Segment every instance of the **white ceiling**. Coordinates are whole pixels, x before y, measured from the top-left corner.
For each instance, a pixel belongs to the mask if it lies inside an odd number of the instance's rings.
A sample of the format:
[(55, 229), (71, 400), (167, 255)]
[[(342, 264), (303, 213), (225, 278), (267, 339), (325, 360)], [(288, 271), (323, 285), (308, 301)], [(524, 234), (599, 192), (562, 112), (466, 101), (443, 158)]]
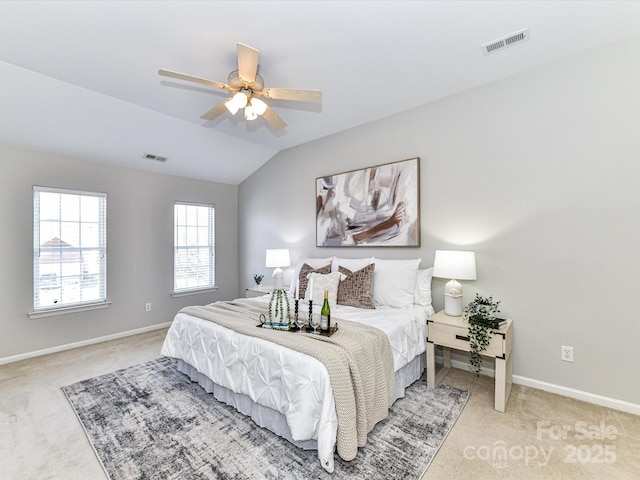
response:
[[(1, 1), (0, 6), (0, 143), (116, 165), (237, 185), (279, 151), (412, 108), (594, 48), (640, 34), (640, 1), (255, 1), (90, 1)], [(323, 90), (322, 106), (275, 100), (267, 101), (289, 125), (284, 131), (273, 131), (262, 118), (250, 123), (227, 113), (210, 123), (199, 117), (227, 97), (224, 91), (158, 76), (159, 67), (225, 82), (230, 71), (236, 69), (236, 42), (247, 44), (261, 51), (259, 71), (267, 86)], [(479, 45), (528, 27), (531, 40), (484, 57)], [(169, 157), (165, 164), (143, 159), (145, 153)]]

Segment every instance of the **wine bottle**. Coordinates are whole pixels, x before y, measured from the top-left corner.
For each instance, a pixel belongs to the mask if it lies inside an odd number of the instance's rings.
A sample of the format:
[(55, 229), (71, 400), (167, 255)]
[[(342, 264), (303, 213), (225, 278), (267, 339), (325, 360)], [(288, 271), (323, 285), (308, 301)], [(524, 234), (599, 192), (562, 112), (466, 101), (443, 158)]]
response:
[(330, 328), (330, 308), (328, 298), (328, 290), (324, 290), (324, 299), (323, 304), (321, 310), (321, 318), (320, 329), (323, 331), (328, 331)]

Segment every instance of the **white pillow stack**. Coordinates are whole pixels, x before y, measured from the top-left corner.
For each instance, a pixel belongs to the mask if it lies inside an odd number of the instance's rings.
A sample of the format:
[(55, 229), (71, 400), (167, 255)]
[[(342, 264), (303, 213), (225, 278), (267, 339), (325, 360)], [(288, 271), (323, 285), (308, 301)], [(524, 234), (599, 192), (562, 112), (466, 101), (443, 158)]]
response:
[(417, 276), (421, 259), (399, 260), (389, 260), (374, 258), (375, 267), (374, 271), (373, 294), (374, 305), (384, 305), (397, 308), (402, 308), (411, 306), (414, 302), (414, 297), (416, 288)]
[(433, 272), (433, 267), (428, 267), (430, 268), (418, 270), (417, 276), (416, 287), (414, 295), (414, 303), (418, 305), (427, 307), (432, 305), (431, 287)]
[(331, 272), (338, 272), (340, 266), (344, 267), (353, 272), (355, 272), (369, 265), (374, 262), (374, 257), (370, 257), (357, 259), (344, 258), (338, 257), (333, 257), (332, 266)]
[(322, 305), (324, 298), (324, 291), (328, 291), (328, 296), (329, 304), (335, 306), (337, 303), (337, 294), (340, 281), (347, 277), (345, 275), (338, 272), (331, 272), (333, 273), (325, 274), (312, 273), (308, 274), (309, 280), (308, 286), (312, 284), (312, 292), (310, 292), (311, 288), (307, 288), (305, 299), (308, 301), (311, 295), (314, 305)]
[[(315, 269), (331, 264), (331, 274), (325, 275), (315, 273), (309, 274), (314, 277), (313, 294), (313, 302), (322, 303), (324, 290), (329, 290), (329, 300), (331, 305), (336, 305), (339, 282), (346, 277), (337, 271), (341, 265), (354, 273), (371, 264), (375, 264), (373, 276), (373, 303), (378, 306), (387, 306), (395, 308), (404, 308), (412, 305), (431, 306), (431, 287), (433, 268), (419, 269), (421, 258), (402, 260), (371, 257), (353, 259), (332, 256), (323, 258), (307, 257), (300, 257), (296, 265), (289, 292), (294, 297), (297, 281), (301, 268), (305, 263)], [(305, 298), (309, 299), (309, 294), (305, 294)]]
[(300, 271), (302, 267), (305, 263), (311, 267), (315, 269), (320, 268), (331, 263), (334, 257), (321, 258), (300, 257), (296, 265), (292, 279), (290, 287), (289, 292), (291, 296), (295, 296), (295, 291), (298, 278)]

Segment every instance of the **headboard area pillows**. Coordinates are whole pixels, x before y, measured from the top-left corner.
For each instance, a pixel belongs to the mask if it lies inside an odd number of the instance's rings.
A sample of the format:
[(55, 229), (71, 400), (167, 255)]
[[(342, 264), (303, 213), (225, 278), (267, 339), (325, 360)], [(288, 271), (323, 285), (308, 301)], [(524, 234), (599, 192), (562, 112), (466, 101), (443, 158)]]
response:
[(338, 272), (340, 266), (341, 266), (353, 272), (357, 271), (373, 263), (374, 259), (373, 257), (361, 258), (353, 259), (349, 258), (333, 257), (331, 271), (334, 272)]
[(421, 259), (401, 260), (389, 260), (374, 258), (375, 266), (373, 284), (373, 299), (375, 305), (388, 306), (398, 308), (402, 308), (410, 306), (414, 303), (414, 299), (417, 281), (417, 276)]
[(414, 303), (418, 305), (427, 307), (432, 305), (431, 287), (433, 272), (433, 267), (428, 267), (430, 268), (418, 270), (417, 276), (416, 287), (414, 295)]
[(354, 272), (341, 265), (338, 267), (340, 272), (346, 276), (339, 284), (337, 296), (337, 304), (362, 308), (371, 309), (375, 308), (373, 300), (373, 280), (375, 264), (369, 264), (364, 267)]
[[(431, 287), (433, 268), (419, 269), (421, 259), (398, 260), (369, 257), (356, 259), (336, 257), (317, 258), (313, 257), (300, 257), (296, 265), (290, 288), (291, 297), (295, 295), (296, 285), (299, 281), (299, 298), (308, 298), (307, 291), (308, 278), (311, 273), (325, 275), (332, 273), (341, 274), (323, 280), (334, 282), (334, 277), (343, 279), (342, 284), (338, 281), (335, 294), (331, 295), (334, 284), (330, 286), (330, 303), (365, 308), (375, 308), (375, 306), (388, 306), (400, 309), (414, 304), (424, 306), (431, 306)], [(322, 302), (322, 287), (314, 285), (314, 301)]]
[(336, 305), (339, 282), (347, 276), (338, 272), (334, 272), (323, 274), (316, 272), (308, 274), (309, 286), (313, 280), (312, 293), (308, 287), (305, 297), (308, 300), (311, 296), (315, 305), (322, 305), (324, 298), (324, 291), (328, 291), (328, 299), (330, 305)]
[[(334, 257), (333, 256), (324, 258), (304, 257), (299, 257), (299, 258), (294, 271), (290, 287), (289, 292), (291, 296), (295, 295), (296, 284), (297, 284), (302, 266), (306, 263), (307, 264), (314, 269), (320, 268), (329, 265), (329, 272), (330, 270), (332, 261)], [(304, 298), (302, 291), (299, 297)]]
[[(299, 298), (305, 298), (307, 289), (308, 283), (309, 274), (313, 273), (322, 274), (327, 274), (331, 273), (331, 264), (329, 263), (325, 265), (318, 268), (312, 268), (309, 264), (305, 263), (301, 268), (298, 276), (299, 284)], [(295, 295), (295, 289), (294, 291), (294, 297)]]

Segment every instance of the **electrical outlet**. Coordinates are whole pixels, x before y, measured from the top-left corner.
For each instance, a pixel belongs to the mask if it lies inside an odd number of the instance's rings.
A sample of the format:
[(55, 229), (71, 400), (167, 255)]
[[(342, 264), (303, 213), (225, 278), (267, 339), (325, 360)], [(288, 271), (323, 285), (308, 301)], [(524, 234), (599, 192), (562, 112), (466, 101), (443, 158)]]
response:
[(150, 312), (151, 310), (151, 303), (145, 303), (145, 310), (146, 312)]
[(573, 351), (573, 347), (567, 346), (561, 346), (561, 360), (569, 362), (573, 362), (574, 360)]

